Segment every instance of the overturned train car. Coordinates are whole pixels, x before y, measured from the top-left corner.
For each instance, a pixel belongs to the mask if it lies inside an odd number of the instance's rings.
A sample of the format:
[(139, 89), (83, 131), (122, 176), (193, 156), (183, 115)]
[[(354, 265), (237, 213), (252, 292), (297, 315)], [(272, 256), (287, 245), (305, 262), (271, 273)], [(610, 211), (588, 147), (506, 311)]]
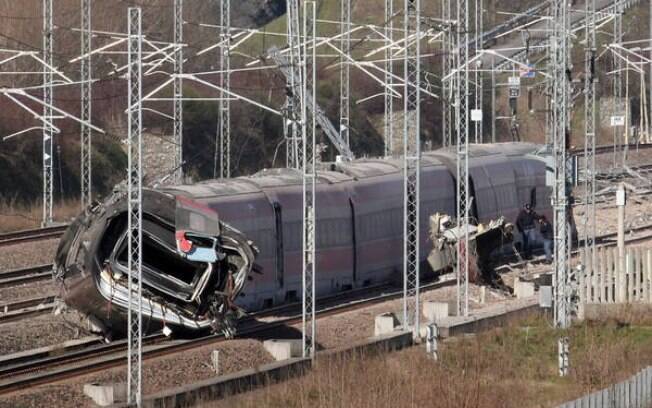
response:
[[(253, 176), (220, 181), (216, 180), (144, 191), (143, 204), (143, 293), (144, 323), (151, 331), (166, 326), (175, 331), (213, 330), (232, 334), (236, 320), (245, 310), (252, 311), (299, 299), (301, 292), (302, 209), (302, 188), (300, 172), (288, 169), (263, 170)], [(403, 184), (402, 161), (395, 159), (367, 159), (326, 165), (319, 173), (316, 194), (317, 296), (400, 278), (402, 269), (403, 225)], [(57, 254), (54, 273), (61, 286), (61, 295), (66, 304), (87, 316), (92, 325), (108, 336), (122, 335), (126, 329), (127, 285), (127, 231), (126, 196), (118, 192), (104, 202), (88, 209), (70, 227), (62, 239)], [(550, 214), (549, 189), (546, 185), (546, 167), (536, 145), (519, 143), (471, 146), (469, 170), (473, 200), (472, 215), (479, 223), (502, 217), (513, 223), (523, 203), (531, 203), (539, 213)], [(422, 154), (420, 242), (423, 270), (432, 245), (428, 238), (429, 216), (436, 213), (455, 214), (455, 153), (443, 149)]]

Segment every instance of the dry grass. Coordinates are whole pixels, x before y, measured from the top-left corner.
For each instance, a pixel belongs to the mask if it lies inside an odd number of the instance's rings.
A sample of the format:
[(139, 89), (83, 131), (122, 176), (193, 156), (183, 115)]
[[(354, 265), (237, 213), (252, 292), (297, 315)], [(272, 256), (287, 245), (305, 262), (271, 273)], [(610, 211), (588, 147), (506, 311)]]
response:
[[(41, 226), (43, 208), (41, 202), (37, 202), (29, 205), (23, 204), (19, 204), (12, 201), (6, 202), (0, 202), (0, 232), (6, 232), (37, 228)], [(68, 222), (80, 213), (80, 205), (78, 200), (68, 200), (54, 204), (54, 218), (56, 222)]]
[(652, 361), (652, 326), (629, 326), (617, 321), (578, 325), (569, 332), (571, 339), (571, 376), (561, 379), (557, 376), (556, 347), (558, 335), (545, 318), (533, 318), (523, 323), (485, 333), (472, 338), (447, 342), (440, 347), (442, 357), (438, 363), (426, 357), (423, 347), (415, 347), (404, 351), (376, 356), (366, 355), (342, 356), (319, 360), (317, 368), (308, 373), (305, 377), (225, 400), (201, 405), (208, 407), (339, 407), (534, 407), (552, 406), (624, 379)]

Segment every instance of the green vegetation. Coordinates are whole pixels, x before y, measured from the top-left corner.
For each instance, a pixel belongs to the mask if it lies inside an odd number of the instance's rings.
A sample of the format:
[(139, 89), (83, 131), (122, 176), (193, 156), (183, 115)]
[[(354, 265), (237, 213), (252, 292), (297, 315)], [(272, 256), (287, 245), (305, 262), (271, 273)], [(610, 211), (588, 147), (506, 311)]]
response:
[[(97, 57), (95, 75), (101, 79), (94, 88), (93, 119), (96, 124), (108, 130), (111, 136), (94, 135), (94, 189), (104, 195), (124, 175), (125, 157), (120, 142), (125, 136), (125, 118), (124, 113), (126, 86), (122, 80), (104, 77), (111, 65), (105, 57)], [(232, 165), (236, 175), (250, 174), (266, 167), (283, 165), (282, 124), (280, 117), (235, 100), (232, 104)], [(0, 144), (0, 202), (18, 201), (29, 204), (41, 196), (41, 140), (39, 132), (35, 131)], [(378, 84), (356, 68), (352, 68), (351, 142), (356, 156), (375, 156), (382, 153), (382, 133), (383, 97), (377, 97), (356, 103), (382, 91)], [(198, 179), (212, 177), (218, 109), (213, 103), (188, 103), (184, 119), (187, 171)], [(238, 67), (263, 54), (273, 44), (282, 46), (285, 38), (273, 34), (286, 32), (285, 16), (273, 19), (283, 8), (274, 2), (263, 5), (250, 0), (237, 3), (235, 20), (247, 25), (266, 24), (259, 29), (268, 35), (255, 35), (245, 42), (234, 56), (233, 67)], [(189, 72), (216, 69), (215, 51), (196, 58), (193, 53), (213, 43), (218, 38), (215, 28), (198, 27), (197, 22), (218, 23), (218, 7), (213, 2), (190, 2), (185, 9), (187, 52), (190, 58), (186, 68)], [(79, 185), (79, 127), (61, 120), (62, 133), (54, 139), (62, 150), (55, 150), (55, 197), (77, 197)], [(275, 70), (236, 72), (232, 76), (233, 90), (280, 110), (285, 99), (284, 78)], [(318, 51), (321, 56), (318, 74), (319, 101), (336, 128), (339, 114), (339, 67), (335, 50), (323, 45)], [(78, 34), (64, 28), (78, 26), (78, 1), (62, 0), (54, 16), (60, 29), (55, 40), (58, 65), (73, 73), (78, 68), (66, 62), (78, 54)], [(528, 114), (524, 92), (519, 105), (519, 121), (522, 139), (530, 141), (543, 141), (545, 109), (541, 92), (536, 91), (534, 101), (538, 114)], [(18, 24), (9, 19), (5, 25), (8, 37), (0, 40), (6, 48), (24, 47), (35, 50), (40, 46), (40, 26), (36, 24)], [(424, 97), (422, 105), (422, 140), (436, 147), (441, 143), (441, 106), (438, 100)], [(124, 31), (126, 5), (100, 1), (94, 9), (93, 24), (99, 29)], [(144, 0), (146, 30), (153, 31), (152, 38), (170, 38), (171, 16), (167, 7), (159, 8), (157, 0)], [(485, 29), (489, 28), (518, 12), (537, 4), (539, 0), (520, 1), (516, 6), (511, 0), (485, 1)], [(3, 98), (0, 112), (1, 136), (34, 126), (34, 118)], [(380, 0), (353, 0), (353, 22), (382, 24), (384, 17), (384, 2)], [(625, 16), (626, 40), (647, 37), (648, 6), (641, 3)], [(434, 42), (423, 45), (423, 70), (434, 73), (427, 78), (432, 91), (439, 94), (440, 44)], [(78, 90), (71, 88), (55, 92), (58, 106), (72, 113), (78, 112)], [(611, 70), (611, 56), (600, 53), (599, 95), (611, 95), (611, 80), (604, 74)], [(40, 16), (40, 4), (13, 6), (12, 2), (0, 0), (8, 16)], [(337, 21), (340, 13), (339, 0), (318, 1), (318, 17), (325, 21)], [(506, 115), (506, 93), (498, 92), (497, 107), (490, 107), (490, 85), (485, 76), (484, 111)], [(583, 103), (577, 98), (573, 123), (573, 144), (581, 145), (583, 130)], [(441, 11), (441, 1), (422, 2), (425, 24), (436, 24)], [(579, 35), (573, 53), (574, 77), (582, 72), (584, 55)], [(145, 115), (145, 126), (150, 130), (170, 129), (169, 121), (157, 116)], [(377, 45), (360, 40), (361, 32), (354, 34), (354, 55), (361, 56)], [(633, 99), (632, 122), (638, 121), (638, 83), (633, 77), (629, 92)], [(502, 120), (497, 123), (498, 141), (510, 140), (509, 121)], [(334, 35), (340, 30), (337, 24), (322, 22), (319, 27), (319, 36)], [(215, 92), (193, 85), (186, 85), (195, 96), (215, 97)], [(485, 141), (491, 132), (490, 115), (485, 114)], [(17, 80), (21, 86), (39, 82), (36, 77)], [(158, 83), (149, 76), (144, 90), (150, 90)], [(323, 159), (332, 160), (336, 153), (329, 147)], [(610, 41), (608, 34), (602, 34), (599, 41), (603, 45)], [(170, 113), (169, 103), (156, 107)], [(105, 39), (97, 37), (94, 46), (104, 44)], [(398, 112), (402, 106), (402, 99), (397, 99), (395, 105)], [(402, 63), (396, 63), (395, 72), (402, 73)], [(402, 15), (395, 17), (397, 28), (402, 23)], [(611, 28), (607, 24), (602, 30), (608, 33)], [(216, 77), (207, 77), (207, 81), (216, 81)], [(602, 140), (612, 139), (610, 132)]]

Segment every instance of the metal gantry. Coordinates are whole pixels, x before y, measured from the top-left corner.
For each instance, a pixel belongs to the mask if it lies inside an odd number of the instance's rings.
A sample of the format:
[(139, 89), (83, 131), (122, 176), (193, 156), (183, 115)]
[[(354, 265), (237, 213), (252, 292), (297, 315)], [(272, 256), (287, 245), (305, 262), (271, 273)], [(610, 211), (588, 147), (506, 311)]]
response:
[(316, 181), (316, 145), (315, 141), (316, 131), (316, 45), (316, 5), (314, 1), (305, 1), (303, 15), (303, 42), (302, 61), (303, 83), (300, 100), (302, 125), (302, 140), (300, 144), (300, 156), (302, 160), (303, 202), (303, 223), (302, 308), (302, 323), (303, 357), (314, 357), (316, 351), (315, 346), (316, 325), (315, 320), (316, 293), (315, 279), (316, 265), (316, 210), (315, 203)]
[(184, 178), (183, 167), (183, 79), (180, 77), (183, 72), (183, 0), (174, 0), (174, 45), (175, 49), (174, 54), (174, 73), (173, 92), (174, 96), (173, 107), (173, 134), (175, 156), (174, 167), (175, 171), (174, 180), (177, 183), (182, 183)]
[(391, 90), (393, 90), (393, 69), (392, 52), (393, 34), (394, 0), (385, 0), (385, 50), (384, 54), (385, 64), (385, 84), (387, 85), (384, 90), (384, 123), (383, 121), (384, 130), (383, 134), (384, 138), (384, 149), (385, 156), (393, 156), (393, 123), (394, 119), (393, 108), (393, 96)]
[[(569, 263), (569, 249), (570, 241), (568, 223), (569, 191), (567, 183), (567, 146), (569, 134), (569, 120), (571, 103), (570, 96), (570, 82), (568, 72), (570, 68), (570, 29), (569, 6), (568, 0), (554, 0), (551, 5), (553, 29), (551, 43), (552, 94), (551, 103), (551, 116), (552, 124), (551, 129), (554, 175), (553, 196), (552, 201), (554, 213), (554, 318), (556, 328), (567, 329), (571, 324), (572, 294)], [(562, 337), (559, 342), (560, 375), (567, 375), (569, 338)]]
[(595, 244), (596, 232), (596, 217), (595, 198), (596, 194), (595, 173), (595, 155), (596, 137), (595, 133), (596, 119), (596, 52), (596, 7), (595, 0), (587, 0), (585, 9), (586, 13), (586, 38), (585, 61), (585, 81), (584, 85), (585, 101), (585, 169), (584, 173), (585, 181), (585, 206), (584, 219), (585, 241), (585, 264), (595, 268), (597, 260)]
[(462, 236), (458, 238), (457, 251), (457, 306), (459, 315), (468, 316), (468, 270), (469, 266), (468, 251), (469, 236), (468, 229), (471, 194), (469, 182), (468, 150), (469, 144), (469, 74), (467, 65), (469, 60), (469, 34), (468, 25), (469, 17), (468, 0), (457, 0), (457, 28), (456, 71), (454, 88), (455, 94), (456, 140), (457, 166), (457, 228)]
[[(343, 160), (353, 160), (353, 154), (346, 143), (340, 138), (340, 134), (333, 125), (323, 109), (314, 101), (311, 93), (308, 93), (303, 96), (308, 106), (314, 106), (314, 111), (315, 119), (320, 128), (331, 142)], [(272, 47), (269, 52), (269, 56), (277, 65), (282, 74), (287, 78), (297, 78), (300, 80), (294, 82), (294, 87), (287, 90), (288, 94), (293, 96), (303, 94), (302, 85), (303, 72), (298, 65), (295, 70), (288, 57), (281, 52), (278, 48)], [(287, 112), (284, 114), (291, 119), (294, 115), (298, 118), (295, 123), (298, 130), (300, 130), (301, 123), (300, 116), (300, 104), (296, 97), (291, 106), (298, 106), (299, 113)], [(295, 150), (297, 157), (301, 157), (302, 151), (298, 144)], [(292, 124), (288, 123), (288, 130)]]
[(350, 122), (350, 65), (349, 60), (351, 57), (351, 0), (341, 0), (341, 37), (340, 42), (342, 54), (341, 56), (340, 85), (340, 125), (339, 130), (341, 139), (350, 147), (350, 132), (349, 128)]
[(421, 21), (421, 7), (420, 0), (406, 0), (404, 7), (404, 23), (405, 39), (412, 33), (417, 33), (415, 40), (406, 45), (404, 65), (405, 86), (404, 109), (403, 160), (404, 182), (404, 229), (403, 278), (404, 282), (403, 305), (403, 321), (404, 329), (412, 329), (414, 337), (419, 336), (419, 322), (420, 318), (419, 301), (420, 256), (419, 245), (420, 197), (420, 96), (421, 56), (419, 36)]
[(80, 163), (81, 195), (81, 206), (82, 210), (91, 204), (92, 197), (92, 130), (90, 126), (92, 110), (91, 100), (92, 90), (92, 62), (91, 58), (92, 40), (91, 23), (92, 0), (81, 0), (81, 53), (82, 57), (81, 62), (81, 139), (80, 143), (81, 157)]
[(220, 169), (219, 178), (231, 178), (231, 129), (230, 106), (230, 97), (227, 93), (230, 89), (230, 59), (231, 35), (230, 0), (221, 0), (220, 41), (220, 87), (226, 91), (221, 92), (221, 99), (219, 103), (219, 116), (218, 120), (219, 126), (218, 132), (219, 132)]
[(128, 118), (128, 137), (127, 141), (128, 157), (127, 191), (128, 199), (128, 219), (127, 262), (129, 272), (128, 281), (128, 377), (127, 381), (128, 399), (129, 404), (141, 405), (142, 391), (142, 214), (142, 99), (142, 19), (140, 8), (128, 8), (128, 97), (129, 105), (127, 110)]
[(53, 56), (53, 0), (43, 0), (43, 29), (42, 33), (43, 51), (43, 94), (43, 141), (42, 145), (43, 149), (42, 161), (43, 165), (42, 171), (43, 185), (43, 203), (42, 226), (50, 225), (53, 221), (53, 141), (54, 131), (53, 126), (54, 122), (53, 107), (53, 69), (54, 65)]

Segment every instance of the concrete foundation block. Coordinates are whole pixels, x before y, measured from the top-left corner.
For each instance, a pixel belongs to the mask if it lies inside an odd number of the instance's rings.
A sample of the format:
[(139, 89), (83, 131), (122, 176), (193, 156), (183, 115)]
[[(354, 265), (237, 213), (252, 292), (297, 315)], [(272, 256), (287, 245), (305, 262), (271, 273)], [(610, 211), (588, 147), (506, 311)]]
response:
[(534, 296), (535, 292), (535, 286), (534, 282), (527, 282), (521, 281), (517, 279), (514, 286), (514, 293), (518, 299), (526, 298)]
[(442, 319), (449, 317), (449, 303), (443, 302), (425, 301), (423, 304), (423, 314), (428, 322), (435, 322)]
[(104, 384), (96, 383), (84, 384), (83, 390), (84, 394), (92, 399), (95, 404), (103, 407), (126, 402), (127, 398), (127, 384), (125, 383)]
[(386, 334), (393, 333), (398, 325), (398, 321), (393, 313), (384, 313), (375, 317), (374, 332), (374, 336), (381, 336)]
[(551, 308), (552, 306), (552, 286), (540, 286), (539, 293), (539, 303), (540, 307), (545, 308)]
[(303, 351), (301, 339), (283, 339), (281, 340), (267, 340), (263, 342), (264, 348), (278, 361), (285, 360), (301, 356)]

